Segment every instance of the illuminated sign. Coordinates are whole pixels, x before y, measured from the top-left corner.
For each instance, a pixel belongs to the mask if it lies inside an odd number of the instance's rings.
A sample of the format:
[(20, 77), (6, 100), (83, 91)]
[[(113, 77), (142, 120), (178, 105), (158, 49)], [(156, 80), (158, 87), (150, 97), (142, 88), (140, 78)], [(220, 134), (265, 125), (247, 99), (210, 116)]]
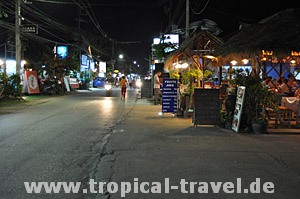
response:
[(68, 49), (67, 46), (57, 46), (57, 53), (56, 51), (57, 55), (58, 55), (63, 58), (66, 58), (68, 53)]
[(85, 66), (87, 66), (87, 56), (86, 55), (82, 55), (81, 58), (81, 64)]
[(99, 64), (99, 68), (100, 72), (106, 73), (106, 62), (101, 62), (100, 60)]

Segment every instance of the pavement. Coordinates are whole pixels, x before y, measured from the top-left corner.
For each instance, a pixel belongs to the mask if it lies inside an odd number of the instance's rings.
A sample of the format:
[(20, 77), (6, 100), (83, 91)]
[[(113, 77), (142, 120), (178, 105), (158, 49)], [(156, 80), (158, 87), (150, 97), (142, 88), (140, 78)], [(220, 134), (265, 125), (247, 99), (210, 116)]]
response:
[[(191, 118), (176, 117), (172, 114), (161, 114), (161, 106), (153, 105), (153, 101), (148, 99), (138, 99), (133, 107), (119, 123), (114, 127), (103, 152), (94, 179), (99, 182), (114, 182), (118, 183), (125, 182), (161, 182), (164, 189), (167, 185), (163, 183), (166, 178), (170, 180), (170, 184), (176, 187), (167, 194), (154, 194), (128, 193), (125, 198), (161, 198), (192, 198), (281, 198), (299, 198), (300, 190), (298, 189), (300, 182), (300, 157), (300, 135), (280, 134), (259, 134), (236, 133), (230, 130), (213, 126), (199, 125), (195, 128)], [(275, 194), (227, 194), (222, 191), (218, 195), (211, 192), (205, 194), (193, 193), (183, 194), (178, 183), (183, 179), (189, 182), (232, 182), (236, 182), (239, 177), (244, 182), (243, 187), (247, 186), (258, 178), (266, 182), (275, 183)], [(108, 198), (112, 199), (119, 198), (121, 193), (97, 195), (97, 199)]]

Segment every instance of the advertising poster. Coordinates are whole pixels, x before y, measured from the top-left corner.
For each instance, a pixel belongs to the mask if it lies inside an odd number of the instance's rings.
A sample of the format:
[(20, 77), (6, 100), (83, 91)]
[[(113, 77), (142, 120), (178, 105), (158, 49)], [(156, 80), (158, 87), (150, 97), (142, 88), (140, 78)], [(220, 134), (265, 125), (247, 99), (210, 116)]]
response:
[(36, 71), (27, 71), (26, 69), (25, 73), (25, 77), (26, 81), (25, 81), (27, 84), (28, 94), (38, 94), (40, 93)]
[(239, 86), (237, 91), (237, 95), (235, 108), (233, 117), (232, 128), (235, 132), (238, 132), (239, 130), (241, 118), (243, 105), (245, 93), (245, 87), (243, 86)]

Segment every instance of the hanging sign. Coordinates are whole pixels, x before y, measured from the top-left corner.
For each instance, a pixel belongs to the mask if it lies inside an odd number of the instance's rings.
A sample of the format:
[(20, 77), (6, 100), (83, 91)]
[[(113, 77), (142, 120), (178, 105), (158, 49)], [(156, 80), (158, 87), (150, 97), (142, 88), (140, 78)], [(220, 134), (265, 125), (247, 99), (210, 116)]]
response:
[(21, 31), (24, 33), (29, 33), (38, 34), (38, 25), (30, 24), (25, 24), (21, 26)]
[(240, 131), (239, 130), (241, 118), (243, 105), (244, 101), (245, 91), (245, 86), (239, 86), (238, 88), (236, 102), (234, 113), (232, 125), (232, 130), (234, 130), (236, 132)]

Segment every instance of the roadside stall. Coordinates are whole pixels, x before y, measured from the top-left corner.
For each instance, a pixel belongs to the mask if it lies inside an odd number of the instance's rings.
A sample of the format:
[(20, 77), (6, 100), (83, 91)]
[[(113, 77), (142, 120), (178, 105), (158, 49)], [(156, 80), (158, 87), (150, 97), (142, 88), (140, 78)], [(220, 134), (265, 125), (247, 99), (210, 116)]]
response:
[[(278, 95), (278, 88), (263, 89), (260, 83), (264, 78), (269, 77), (276, 81), (280, 78), (286, 79), (291, 76), (299, 78), (300, 66), (300, 61), (299, 57), (300, 53), (300, 9), (288, 9), (279, 12), (262, 20), (257, 23), (246, 26), (241, 28), (238, 33), (233, 36), (214, 52), (217, 56), (220, 66), (226, 66), (221, 68), (221, 75), (224, 80), (228, 79), (229, 87), (232, 86), (242, 85), (246, 86), (246, 94), (245, 103), (247, 107), (250, 99), (255, 98), (258, 103), (253, 103), (252, 108), (258, 113), (244, 111), (243, 118), (254, 118), (246, 122), (249, 124), (247, 129), (252, 129), (250, 124), (258, 121), (262, 123), (267, 119), (263, 113), (261, 107), (265, 106), (272, 107), (271, 110), (285, 109), (292, 110), (298, 114), (297, 108), (285, 107), (289, 106), (285, 101), (287, 97)], [(243, 67), (237, 67), (237, 70), (234, 70), (235, 66), (242, 66), (244, 60), (248, 60), (251, 67), (248, 70), (250, 77), (242, 76)], [(256, 92), (249, 90), (250, 86), (260, 91), (260, 95)], [(281, 98), (280, 102), (273, 98)], [(252, 82), (255, 77), (256, 83)], [(238, 75), (237, 82), (235, 75)], [(244, 85), (247, 80), (248, 85)], [(234, 71), (239, 71), (235, 74)], [(281, 108), (279, 106), (281, 102)], [(299, 116), (297, 116), (297, 122)], [(292, 128), (296, 127), (292, 125)]]

